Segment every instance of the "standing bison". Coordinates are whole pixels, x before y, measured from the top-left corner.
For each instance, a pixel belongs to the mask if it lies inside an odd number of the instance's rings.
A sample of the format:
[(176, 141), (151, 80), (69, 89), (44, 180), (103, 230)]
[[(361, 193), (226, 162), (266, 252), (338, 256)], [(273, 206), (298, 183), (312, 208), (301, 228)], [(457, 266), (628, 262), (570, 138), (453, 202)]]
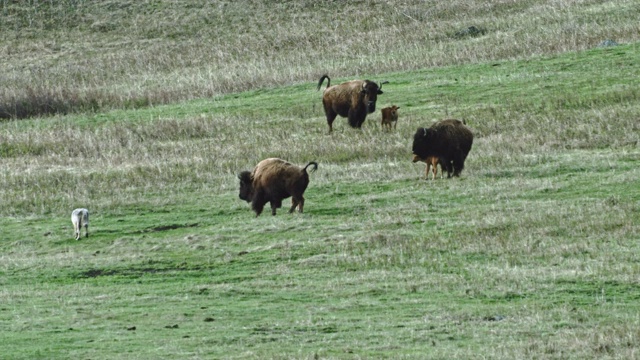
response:
[(464, 167), (464, 163), (473, 143), (473, 134), (469, 128), (461, 121), (453, 119), (448, 119), (437, 122), (428, 128), (418, 128), (415, 134), (412, 149), (414, 156), (414, 162), (419, 161), (426, 161), (430, 157), (436, 157), (440, 159), (441, 165), (448, 173), (448, 177), (455, 176), (459, 176)]
[(391, 130), (391, 124), (393, 121), (393, 127), (395, 130), (397, 123), (398, 118), (398, 114), (397, 109), (398, 111), (399, 107), (395, 105), (381, 109), (382, 118), (381, 119), (381, 125), (383, 128), (386, 127)]
[(265, 204), (269, 201), (272, 211), (272, 215), (276, 215), (276, 209), (282, 207), (282, 200), (292, 196), (292, 205), (289, 212), (291, 213), (298, 207), (299, 212), (303, 213), (304, 199), (303, 195), (309, 183), (309, 177), (307, 171), (308, 166), (314, 165), (312, 171), (316, 170), (319, 165), (315, 162), (309, 162), (303, 169), (279, 158), (268, 158), (258, 163), (252, 172), (246, 171), (241, 172), (238, 176), (240, 180), (240, 191), (239, 198), (252, 203), (252, 208), (258, 217), (263, 210)]
[(323, 105), (330, 133), (332, 130), (332, 125), (337, 115), (348, 118), (349, 125), (354, 128), (361, 128), (367, 114), (375, 112), (375, 108), (378, 95), (383, 94), (381, 88), (375, 82), (367, 80), (352, 80), (338, 85), (330, 86), (330, 80), (329, 76), (325, 74), (320, 78), (317, 89), (320, 90), (322, 84), (325, 79), (329, 80), (323, 94)]

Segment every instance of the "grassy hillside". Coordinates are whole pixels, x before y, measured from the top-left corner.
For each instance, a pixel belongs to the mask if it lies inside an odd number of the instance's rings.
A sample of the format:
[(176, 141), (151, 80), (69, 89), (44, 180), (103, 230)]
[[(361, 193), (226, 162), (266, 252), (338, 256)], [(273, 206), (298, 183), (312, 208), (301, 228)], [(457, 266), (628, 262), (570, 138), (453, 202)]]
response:
[[(389, 2), (385, 1), (281, 1), (276, 4), (263, 1), (156, 0), (132, 1), (59, 0), (54, 2), (38, 1), (1, 2), (0, 7), (0, 82), (0, 118), (20, 118), (41, 114), (96, 111), (106, 108), (136, 108), (253, 89), (311, 81), (326, 72), (333, 76), (355, 77), (457, 64), (468, 64), (590, 49), (609, 39), (621, 43), (635, 43), (640, 36), (635, 15), (640, 11), (637, 1), (548, 1), (544, 0), (472, 2), (466, 0)], [(478, 32), (468, 32), (473, 26)]]
[[(349, 2), (295, 2), (271, 5), (261, 2), (66, 1), (2, 4), (2, 51), (13, 56), (0, 58), (5, 94), (19, 98), (25, 84), (40, 82), (57, 94), (96, 94), (97, 106), (90, 111), (0, 122), (0, 333), (2, 359), (131, 358), (283, 359), (440, 358), (540, 359), (634, 358), (640, 349), (639, 297), (640, 262), (640, 106), (637, 80), (640, 74), (637, 26), (631, 26), (635, 2), (458, 2)], [(275, 218), (266, 213), (256, 219), (248, 204), (238, 199), (237, 173), (272, 155), (297, 163), (319, 161), (306, 194), (305, 214), (286, 214), (288, 200)], [(346, 120), (338, 117), (329, 136), (316, 85), (320, 74), (328, 71), (334, 83), (358, 77), (387, 82), (377, 108), (398, 104), (400, 117), (396, 131), (381, 130), (379, 112), (368, 117), (362, 130), (349, 129)], [(476, 137), (461, 178), (425, 180), (424, 165), (411, 163), (411, 140), (416, 128), (446, 117), (465, 119)], [(91, 209), (91, 237), (74, 241), (70, 218), (71, 209), (82, 206)], [(487, 30), (481, 37), (454, 34), (471, 24)], [(346, 28), (365, 29), (344, 44), (339, 37)], [(59, 70), (72, 69), (83, 60), (88, 70), (77, 77)], [(37, 64), (48, 70), (39, 77), (21, 69)], [(224, 43), (225, 50), (197, 46), (197, 41)], [(613, 38), (622, 45), (598, 48), (599, 39)], [(157, 100), (126, 105), (141, 94)], [(59, 52), (48, 52), (43, 44), (59, 44)], [(345, 52), (355, 48), (368, 56), (352, 56)], [(269, 28), (260, 39), (252, 28)], [(351, 8), (361, 12), (351, 18), (343, 17)], [(209, 56), (227, 57), (214, 63)]]

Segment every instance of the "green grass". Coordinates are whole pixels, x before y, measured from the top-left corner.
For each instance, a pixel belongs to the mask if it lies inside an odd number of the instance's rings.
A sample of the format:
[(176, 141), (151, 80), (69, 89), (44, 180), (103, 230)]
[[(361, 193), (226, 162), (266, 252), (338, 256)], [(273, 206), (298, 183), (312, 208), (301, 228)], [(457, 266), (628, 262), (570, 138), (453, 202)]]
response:
[[(16, 57), (0, 59), (0, 68), (17, 81), (4, 90), (10, 93), (33, 78), (16, 70), (25, 59), (57, 69), (84, 61), (109, 58), (88, 87), (141, 90), (152, 98), (165, 77), (174, 81), (165, 100), (138, 107), (108, 100), (93, 110), (0, 122), (0, 338), (2, 359), (132, 358), (323, 359), (387, 358), (392, 359), (538, 359), (633, 358), (640, 347), (640, 225), (640, 110), (636, 80), (640, 74), (638, 38), (630, 19), (636, 3), (566, 2), (561, 6), (539, 1), (480, 4), (460, 2), (397, 5), (368, 1), (344, 6), (362, 9), (364, 16), (338, 22), (333, 14), (347, 11), (330, 2), (294, 2), (257, 20), (246, 3), (124, 1), (39, 3), (31, 8), (18, 4), (0, 4), (0, 13), (11, 27), (0, 30), (13, 35), (0, 40), (5, 52), (17, 43)], [(266, 213), (256, 218), (249, 205), (239, 199), (237, 173), (272, 155), (297, 163), (319, 162), (306, 192), (305, 214), (287, 214), (288, 200), (274, 218)], [(325, 60), (333, 83), (358, 78), (387, 81), (377, 106), (400, 105), (397, 130), (381, 130), (378, 113), (370, 115), (361, 130), (349, 129), (346, 119), (338, 118), (330, 135), (316, 87)], [(424, 163), (411, 163), (411, 140), (416, 128), (446, 117), (464, 119), (476, 135), (461, 178), (425, 180)], [(117, 41), (166, 49), (202, 31), (203, 40), (217, 30), (229, 48), (215, 53), (241, 68), (254, 68), (233, 87), (218, 87), (206, 94), (176, 53), (164, 58), (145, 47), (126, 58)], [(320, 56), (319, 37), (311, 28), (332, 23), (336, 36), (359, 24), (378, 46), (368, 53), (371, 63), (340, 53)], [(82, 205), (91, 211), (90, 237), (74, 241), (70, 211)], [(590, 25), (615, 21), (623, 45), (604, 49), (589, 45), (612, 29)], [(274, 28), (263, 35), (281, 46), (268, 49), (264, 63), (248, 55), (260, 45), (254, 27)], [(41, 78), (53, 88), (78, 89), (70, 73), (51, 72)], [(76, 34), (78, 41), (59, 40), (58, 57), (34, 49), (62, 34)], [(483, 37), (459, 39), (451, 34), (472, 22), (489, 30)], [(205, 29), (199, 23), (226, 6), (225, 16)], [(321, 42), (333, 51), (358, 43), (350, 37), (347, 46), (332, 38)], [(195, 51), (187, 41), (194, 62), (213, 47)], [(364, 15), (393, 14), (374, 18), (387, 26), (384, 31)], [(388, 51), (402, 33), (404, 44)], [(287, 73), (291, 76), (273, 82), (265, 80)], [(250, 5), (273, 10), (265, 2)], [(222, 80), (234, 77), (228, 67)]]

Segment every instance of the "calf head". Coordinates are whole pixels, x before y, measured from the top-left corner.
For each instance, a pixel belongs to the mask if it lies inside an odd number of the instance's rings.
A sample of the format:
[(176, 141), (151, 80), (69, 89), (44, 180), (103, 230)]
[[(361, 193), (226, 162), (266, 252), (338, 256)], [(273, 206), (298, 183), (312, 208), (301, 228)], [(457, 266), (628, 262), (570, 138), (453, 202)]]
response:
[(239, 198), (248, 202), (252, 202), (253, 190), (253, 186), (251, 174), (249, 171), (242, 171), (238, 176), (240, 183), (240, 187)]
[(377, 95), (383, 94), (381, 88), (374, 82), (368, 80), (364, 80), (361, 92), (363, 102), (366, 107), (368, 113), (374, 113), (377, 99)]
[(391, 116), (390, 117), (391, 121), (397, 121), (397, 111), (399, 108), (398, 106), (394, 105), (389, 108), (391, 110), (390, 113)]

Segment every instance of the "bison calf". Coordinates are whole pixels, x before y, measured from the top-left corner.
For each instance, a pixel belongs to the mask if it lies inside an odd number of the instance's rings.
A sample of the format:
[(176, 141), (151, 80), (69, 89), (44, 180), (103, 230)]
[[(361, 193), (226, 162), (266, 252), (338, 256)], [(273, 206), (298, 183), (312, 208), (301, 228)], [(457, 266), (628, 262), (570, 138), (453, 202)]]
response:
[(75, 235), (75, 240), (79, 240), (81, 236), (81, 230), (84, 225), (85, 231), (85, 237), (89, 236), (88, 228), (89, 222), (89, 213), (87, 209), (83, 208), (79, 208), (72, 211), (71, 220), (74, 227)]
[(435, 180), (438, 171), (437, 168), (439, 164), (441, 168), (441, 178), (443, 177), (442, 174), (444, 170), (444, 162), (440, 158), (433, 156), (428, 157), (425, 159), (421, 158), (414, 154), (413, 161), (414, 163), (419, 161), (426, 162), (426, 167), (425, 176), (427, 180), (431, 169), (432, 175), (432, 180)]
[(276, 215), (276, 209), (282, 207), (282, 200), (292, 196), (292, 205), (289, 212), (292, 212), (297, 208), (302, 214), (304, 205), (304, 199), (303, 195), (309, 183), (309, 177), (307, 171), (308, 166), (314, 165), (312, 171), (316, 170), (319, 165), (315, 162), (310, 162), (303, 168), (297, 166), (278, 158), (268, 158), (258, 163), (252, 172), (246, 171), (241, 172), (238, 176), (240, 180), (240, 199), (250, 202), (257, 216), (259, 216), (263, 210), (265, 204), (269, 201), (272, 211), (272, 215)]
[(382, 117), (381, 121), (381, 125), (384, 129), (385, 125), (388, 129), (391, 129), (391, 124), (393, 121), (393, 128), (395, 129), (397, 124), (398, 116), (397, 109), (398, 111), (399, 107), (395, 105), (381, 109)]
[(320, 79), (316, 90), (320, 90), (322, 84), (324, 79), (328, 79), (327, 86), (324, 91), (322, 100), (325, 113), (330, 132), (332, 132), (332, 125), (335, 119), (338, 115), (348, 118), (349, 125), (354, 128), (360, 128), (365, 120), (367, 114), (375, 112), (375, 108), (378, 95), (383, 94), (381, 88), (375, 82), (367, 80), (352, 80), (338, 85), (330, 86), (330, 80), (329, 76), (325, 74)]
[(440, 163), (443, 169), (447, 171), (448, 177), (455, 176), (459, 176), (464, 167), (464, 163), (473, 143), (473, 134), (469, 128), (461, 121), (453, 119), (448, 119), (437, 122), (428, 128), (418, 128), (415, 134), (412, 149), (414, 156), (420, 159), (426, 159), (430, 157), (436, 157), (440, 159)]

